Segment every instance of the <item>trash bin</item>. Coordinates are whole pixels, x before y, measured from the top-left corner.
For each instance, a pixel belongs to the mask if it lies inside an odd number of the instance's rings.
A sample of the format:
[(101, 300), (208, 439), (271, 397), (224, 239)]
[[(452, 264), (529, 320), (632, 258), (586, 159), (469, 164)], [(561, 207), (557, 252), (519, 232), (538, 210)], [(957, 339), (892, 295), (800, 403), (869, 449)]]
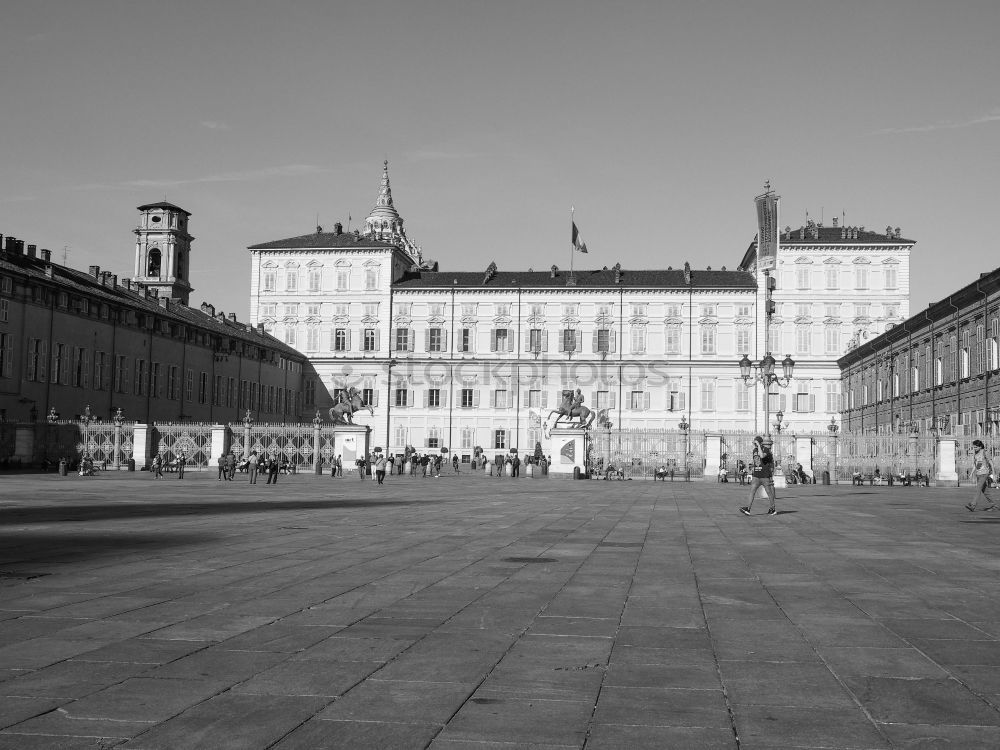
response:
[(67, 476), (68, 472), (68, 467), (66, 459), (61, 459), (59, 463), (58, 470), (60, 476)]
[(136, 469), (136, 462), (134, 458), (129, 458), (127, 462), (127, 470), (130, 472), (134, 472)]
[(830, 485), (831, 483), (830, 476), (830, 472), (826, 469), (822, 474), (822, 485)]

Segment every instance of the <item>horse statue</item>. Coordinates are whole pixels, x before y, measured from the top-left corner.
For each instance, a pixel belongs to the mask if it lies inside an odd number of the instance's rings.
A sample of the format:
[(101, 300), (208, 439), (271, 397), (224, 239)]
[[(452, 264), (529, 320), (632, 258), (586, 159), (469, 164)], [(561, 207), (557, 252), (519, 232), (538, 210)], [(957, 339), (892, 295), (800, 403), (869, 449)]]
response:
[(341, 395), (341, 401), (335, 404), (329, 411), (329, 415), (332, 422), (336, 424), (354, 424), (353, 414), (362, 409), (367, 409), (373, 418), (374, 412), (371, 406), (365, 402), (358, 391), (356, 387), (350, 387), (345, 395)]
[(574, 394), (565, 396), (560, 406), (550, 412), (544, 424), (544, 436), (549, 437), (548, 421), (553, 415), (557, 415), (552, 424), (553, 428), (557, 425), (562, 417), (567, 417), (570, 423), (575, 419), (579, 420), (578, 426), (588, 429), (599, 414), (583, 405), (583, 398), (581, 390), (577, 388)]

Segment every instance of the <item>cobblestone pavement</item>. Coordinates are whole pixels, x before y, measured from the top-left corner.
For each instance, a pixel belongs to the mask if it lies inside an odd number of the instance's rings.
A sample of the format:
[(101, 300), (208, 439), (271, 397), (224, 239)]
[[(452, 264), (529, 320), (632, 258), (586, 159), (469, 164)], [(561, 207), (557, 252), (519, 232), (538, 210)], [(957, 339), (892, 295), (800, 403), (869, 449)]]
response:
[(190, 472), (156, 481), (144, 473), (94, 477), (3, 476), (0, 486), (0, 748), (240, 748), (432, 748), (436, 750), (495, 750), (501, 748), (1000, 748), (1000, 616), (997, 545), (1000, 513), (965, 511), (970, 489), (799, 487), (780, 492), (778, 516), (738, 514), (745, 488), (730, 484), (490, 479), (480, 475), (427, 479), (392, 476), (383, 487), (357, 478), (283, 476), (276, 488)]

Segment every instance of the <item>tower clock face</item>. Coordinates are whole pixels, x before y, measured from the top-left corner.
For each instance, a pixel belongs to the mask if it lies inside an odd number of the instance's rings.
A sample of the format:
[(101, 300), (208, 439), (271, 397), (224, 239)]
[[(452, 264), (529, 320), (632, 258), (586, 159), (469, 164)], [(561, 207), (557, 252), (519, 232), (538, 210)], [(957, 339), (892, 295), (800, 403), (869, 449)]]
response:
[(157, 224), (161, 222), (161, 217), (159, 216), (154, 216), (150, 218), (152, 222)]

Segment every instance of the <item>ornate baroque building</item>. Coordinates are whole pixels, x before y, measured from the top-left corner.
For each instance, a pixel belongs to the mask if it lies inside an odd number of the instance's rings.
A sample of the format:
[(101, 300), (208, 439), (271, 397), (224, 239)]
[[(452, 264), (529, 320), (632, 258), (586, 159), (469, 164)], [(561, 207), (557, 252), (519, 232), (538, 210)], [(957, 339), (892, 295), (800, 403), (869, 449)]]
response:
[[(356, 385), (374, 409), (374, 442), (397, 454), (408, 444), (427, 451), (447, 447), (467, 458), (478, 445), (489, 451), (533, 448), (566, 392), (580, 388), (586, 405), (615, 427), (676, 429), (683, 420), (695, 430), (763, 429), (763, 389), (743, 384), (736, 361), (745, 353), (757, 361), (765, 353), (762, 309), (763, 293), (752, 243), (736, 270), (676, 268), (638, 270), (615, 267), (590, 270), (507, 271), (490, 262), (482, 271), (445, 271), (424, 260), (418, 247), (408, 239), (393, 201), (386, 164), (378, 199), (361, 232), (345, 233), (341, 228), (252, 246), (251, 320), (307, 356), (316, 373), (305, 381), (306, 408), (327, 408), (341, 389)], [(858, 228), (809, 226), (782, 234), (775, 296), (779, 308), (772, 334), (778, 359), (788, 352), (800, 363), (791, 388), (772, 396), (774, 411), (782, 407), (792, 430), (823, 430), (840, 406), (840, 372), (836, 362), (851, 340), (873, 336), (907, 314), (910, 241), (901, 239), (896, 229), (881, 235)]]
[(90, 415), (108, 421), (120, 408), (127, 421), (240, 421), (248, 408), (259, 420), (298, 421), (301, 417), (302, 378), (307, 358), (264, 332), (204, 303), (198, 310), (186, 306), (191, 287), (187, 275), (191, 238), (187, 233), (188, 212), (167, 202), (141, 206), (135, 253), (135, 279), (123, 279), (94, 265), (87, 272), (52, 263), (49, 251), (10, 236), (0, 239), (0, 418), (13, 421), (42, 419), (54, 412), (65, 419), (77, 417), (90, 408)]
[(997, 435), (1000, 428), (1000, 269), (996, 269), (956, 292), (852, 350), (840, 359), (844, 391), (843, 418), (845, 427), (854, 430), (881, 434), (916, 430), (925, 433), (935, 430), (944, 435)]

